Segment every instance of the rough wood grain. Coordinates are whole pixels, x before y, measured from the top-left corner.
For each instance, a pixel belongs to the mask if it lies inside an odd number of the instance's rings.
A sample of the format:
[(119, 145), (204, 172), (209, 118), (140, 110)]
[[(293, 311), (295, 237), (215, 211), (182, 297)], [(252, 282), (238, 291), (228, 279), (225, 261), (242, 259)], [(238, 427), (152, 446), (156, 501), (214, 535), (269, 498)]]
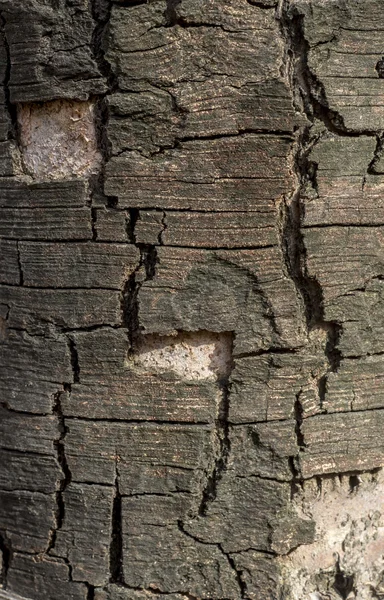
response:
[(236, 360), (236, 365), (231, 375), (229, 420), (233, 423), (267, 421), (274, 421), (293, 418), (295, 410), (295, 405), (299, 393), (303, 405), (313, 406), (319, 404), (317, 385), (317, 379), (326, 368), (326, 359), (321, 354), (312, 356), (308, 353), (302, 353), (280, 354), (272, 352), (261, 356), (247, 357)]
[(185, 600), (185, 596), (182, 594), (163, 594), (165, 593), (158, 594), (153, 591), (136, 590), (121, 586), (112, 584), (103, 589), (95, 589), (95, 600), (149, 600), (150, 598), (153, 600), (160, 600), (165, 597), (168, 600)]
[(381, 441), (381, 433), (384, 414), (382, 410), (367, 411), (325, 415), (320, 415), (304, 420), (302, 427), (305, 447), (300, 456), (301, 467), (304, 477), (329, 473), (339, 473), (353, 471), (363, 471), (369, 469), (373, 469), (382, 465), (383, 457), (383, 449)]
[(76, 240), (92, 240), (91, 216), (90, 209), (73, 209), (69, 212), (65, 209), (45, 209), (36, 208), (32, 210), (28, 209), (0, 209), (0, 236), (4, 238), (22, 240), (41, 240), (45, 241)]
[(103, 419), (179, 421), (180, 422), (213, 422), (217, 416), (221, 392), (220, 387), (216, 381), (202, 380), (198, 381), (182, 379), (170, 369), (156, 373), (156, 369), (143, 371), (136, 366), (133, 359), (128, 360), (129, 343), (125, 329), (117, 330), (106, 328), (94, 332), (75, 334), (73, 338), (76, 344), (80, 375), (80, 383), (72, 385), (71, 393), (62, 399), (64, 414), (70, 416)]
[[(2, 388), (2, 404), (11, 409), (21, 411), (41, 413), (51, 413), (54, 405), (54, 399), (58, 392), (62, 392), (64, 383), (71, 383), (73, 379), (73, 372), (71, 364), (71, 356), (68, 341), (64, 336), (60, 338), (47, 340), (40, 336), (31, 336), (23, 332), (10, 330), (6, 338), (0, 346), (0, 380)], [(20, 372), (24, 374), (20, 379)]]
[[(294, 347), (303, 343), (304, 331), (301, 327), (300, 301), (291, 280), (287, 278), (282, 267), (280, 250), (277, 248), (209, 253), (193, 249), (159, 248), (156, 278), (144, 283), (139, 292), (140, 323), (146, 333), (155, 332), (162, 335), (173, 333), (178, 330), (191, 331), (202, 329), (210, 331), (236, 331), (234, 350), (238, 353), (254, 351), (272, 346), (289, 346)], [(297, 320), (292, 320), (292, 315), (297, 315)]]
[(246, 478), (257, 476), (274, 479), (281, 481), (291, 481), (292, 473), (289, 458), (295, 457), (298, 452), (297, 438), (295, 429), (296, 421), (292, 419), (270, 423), (266, 423), (254, 425), (231, 427), (229, 435), (230, 439), (231, 451), (227, 464), (227, 468), (233, 470), (237, 476)]
[(240, 212), (210, 213), (165, 211), (163, 216), (160, 212), (140, 212), (140, 219), (135, 228), (135, 235), (137, 243), (156, 244), (162, 243), (167, 246), (198, 247), (209, 248), (236, 248), (259, 247), (276, 245), (278, 240), (275, 226), (276, 208), (272, 206), (270, 212)]
[(96, 216), (94, 224), (94, 228), (96, 232), (96, 237), (97, 241), (129, 242), (130, 217), (125, 211), (121, 211), (101, 209), (96, 209)]
[(15, 285), (20, 284), (20, 272), (18, 258), (18, 252), (17, 243), (14, 241), (0, 240), (0, 283)]
[(60, 243), (53, 245), (46, 243), (21, 242), (19, 246), (20, 250), (20, 260), (24, 275), (24, 282), (27, 286), (45, 288), (88, 288), (121, 289), (138, 263), (139, 252), (135, 247), (125, 244), (101, 244), (74, 243), (70, 244)]
[(12, 102), (46, 101), (57, 97), (85, 99), (91, 94), (95, 94), (105, 91), (105, 85), (92, 55), (90, 45), (94, 24), (87, 5), (77, 2), (69, 4), (60, 1), (56, 6), (47, 0), (39, 2), (28, 0), (27, 2), (5, 3), (2, 12), (5, 23), (4, 29), (9, 48), (9, 53), (13, 66), (9, 83)]
[(380, 278), (384, 270), (383, 240), (384, 229), (376, 226), (367, 228), (357, 227), (331, 227), (326, 228), (316, 227), (305, 230), (304, 237), (307, 253), (308, 274), (316, 279), (322, 287), (325, 311), (328, 303), (334, 303), (337, 298), (355, 291), (364, 289), (366, 285), (376, 278)]
[[(169, 145), (179, 136), (195, 137), (233, 133), (246, 129), (292, 130), (295, 118), (286, 83), (279, 70), (283, 54), (283, 48), (273, 11), (266, 11), (243, 0), (239, 2), (227, 0), (223, 3), (216, 0), (208, 4), (180, 2), (175, 8), (171, 27), (165, 1), (132, 7), (128, 12), (125, 7), (114, 7), (111, 16), (111, 42), (107, 56), (117, 76), (120, 89), (127, 93), (114, 95), (111, 102), (112, 116), (110, 130), (114, 150), (120, 147), (150, 151)], [(131, 91), (140, 92), (130, 96)]]
[(30, 289), (12, 286), (0, 286), (0, 305), (5, 306), (7, 311), (7, 327), (14, 329), (22, 329), (33, 335), (48, 334), (53, 327), (67, 330), (106, 325), (117, 326), (121, 321), (121, 297), (118, 291), (110, 290), (88, 289), (85, 294), (83, 289), (73, 289), (69, 290), (61, 289)]
[[(39, 416), (14, 412), (0, 407), (1, 418), (0, 422), (1, 434), (1, 448), (23, 452), (31, 452), (43, 455), (55, 455), (55, 451), (53, 442), (59, 438), (59, 433), (57, 419), (54, 415)], [(18, 431), (17, 437), (13, 432)]]
[(267, 554), (260, 553), (253, 550), (233, 554), (232, 557), (237, 570), (241, 572), (247, 590), (247, 594), (250, 600), (259, 600), (259, 598), (273, 598), (279, 586), (279, 572), (272, 557)]
[(258, 135), (250, 133), (238, 136), (222, 137), (211, 140), (195, 140), (182, 142), (176, 149), (166, 149), (152, 159), (146, 157), (135, 151), (127, 151), (111, 159), (107, 164), (106, 194), (119, 197), (119, 204), (122, 208), (134, 206), (149, 208), (207, 210), (207, 205), (213, 210), (257, 210), (265, 206), (270, 207), (273, 200), (277, 200), (289, 182), (290, 176), (285, 162), (291, 146), (291, 138), (272, 135)]
[(92, 482), (113, 485), (118, 471), (120, 492), (125, 495), (152, 493), (166, 494), (180, 490), (200, 492), (200, 485), (205, 471), (211, 467), (212, 459), (210, 455), (214, 443), (214, 432), (206, 426), (176, 425), (175, 424), (119, 423), (100, 421), (84, 421), (80, 419), (67, 419), (68, 433), (66, 440), (66, 451), (68, 464), (75, 482)]
[(56, 503), (56, 499), (54, 494), (47, 495), (40, 492), (32, 492), (21, 490), (15, 492), (13, 491), (0, 490), (0, 531), (6, 531), (13, 549), (28, 553), (43, 553), (48, 549), (50, 533), (55, 525)]
[(72, 385), (72, 393), (63, 400), (63, 407), (66, 415), (77, 417), (90, 417), (100, 419), (140, 420), (178, 422), (195, 422), (206, 423), (213, 422), (216, 417), (219, 398), (219, 391), (214, 383), (179, 382), (172, 375), (166, 376), (137, 375), (134, 371), (126, 369), (124, 373), (110, 377), (95, 376), (92, 382)]
[[(290, 487), (283, 483), (257, 477), (237, 477), (232, 473), (226, 473), (220, 483), (216, 501), (210, 505), (206, 515), (186, 520), (184, 526), (191, 535), (207, 544), (220, 544), (225, 552), (236, 552), (252, 548), (262, 551), (274, 551), (284, 554), (297, 545), (313, 539), (313, 524), (309, 521), (301, 521), (296, 517), (287, 514), (286, 518), (291, 521), (291, 530), (287, 536), (285, 524), (284, 513), (287, 509), (287, 496)], [(271, 538), (271, 531), (274, 527), (276, 515), (279, 519), (280, 529), (276, 529), (276, 539)]]
[(33, 492), (36, 491), (45, 494), (53, 494), (57, 489), (58, 485), (63, 478), (62, 472), (54, 456), (38, 455), (24, 451), (6, 450), (1, 449), (0, 452), (0, 485), (2, 490), (16, 491), (22, 489), (27, 489)]
[[(130, 586), (147, 588), (153, 584), (159, 591), (166, 590), (173, 592), (190, 590), (192, 594), (202, 598), (209, 598), (212, 594), (218, 598), (236, 598), (238, 590), (236, 575), (224, 553), (216, 546), (199, 542), (180, 531), (176, 523), (172, 523), (180, 513), (177, 509), (180, 502), (177, 498), (143, 498), (123, 499), (122, 507), (123, 513), (123, 567), (126, 580)], [(152, 556), (151, 562), (147, 560), (149, 548)], [(167, 513), (171, 510), (172, 518), (167, 520)], [(153, 509), (148, 512), (149, 505)]]
[(383, 98), (384, 84), (376, 69), (376, 65), (382, 56), (383, 30), (381, 24), (383, 13), (383, 5), (376, 0), (368, 0), (363, 3), (356, 3), (350, 0), (334, 7), (330, 17), (326, 5), (318, 0), (311, 2), (297, 2), (293, 3), (304, 16), (304, 33), (309, 43), (308, 63), (316, 78), (320, 81), (323, 88), (327, 106), (341, 116), (343, 123), (349, 131), (380, 130), (383, 111)]
[(32, 183), (28, 184), (15, 178), (0, 178), (0, 204), (1, 208), (48, 208), (68, 208), (72, 209), (84, 207), (89, 203), (89, 192), (87, 182), (80, 179), (55, 181), (38, 183)]
[(54, 597), (58, 600), (86, 600), (88, 593), (88, 587), (83, 583), (77, 583), (69, 580), (69, 566), (62, 561), (51, 558), (42, 559), (38, 557), (15, 553), (13, 563), (8, 574), (8, 588), (11, 593), (14, 591), (26, 597), (35, 600), (39, 600), (43, 594), (49, 597)]
[(65, 522), (58, 532), (53, 554), (65, 558), (73, 565), (72, 574), (73, 581), (88, 582), (92, 585), (101, 585), (106, 584), (109, 578), (109, 549), (111, 537), (112, 517), (112, 507), (114, 490), (108, 487), (93, 485), (81, 485), (71, 484), (62, 495), (66, 512)]
[(307, 187), (304, 207), (303, 226), (330, 225), (383, 225), (384, 216), (382, 209), (383, 178), (381, 174), (371, 172), (380, 170), (379, 164), (375, 167), (370, 164), (375, 160), (377, 140), (373, 137), (362, 136), (352, 138), (333, 135), (320, 140), (314, 147), (309, 156), (309, 161), (315, 165), (314, 181)]

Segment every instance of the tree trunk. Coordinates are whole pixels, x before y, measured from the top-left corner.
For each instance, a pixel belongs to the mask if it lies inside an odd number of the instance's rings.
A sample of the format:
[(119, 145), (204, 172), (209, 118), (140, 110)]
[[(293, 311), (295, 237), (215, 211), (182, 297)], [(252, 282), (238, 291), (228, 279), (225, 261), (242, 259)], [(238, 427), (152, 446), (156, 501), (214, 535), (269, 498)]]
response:
[(0, 548), (3, 553), (0, 598), (43, 600), (269, 600), (376, 599), (384, 597), (384, 325), (384, 168), (382, 162), (384, 119), (384, 5), (378, 0), (119, 0), (0, 0), (1, 41), (0, 177)]

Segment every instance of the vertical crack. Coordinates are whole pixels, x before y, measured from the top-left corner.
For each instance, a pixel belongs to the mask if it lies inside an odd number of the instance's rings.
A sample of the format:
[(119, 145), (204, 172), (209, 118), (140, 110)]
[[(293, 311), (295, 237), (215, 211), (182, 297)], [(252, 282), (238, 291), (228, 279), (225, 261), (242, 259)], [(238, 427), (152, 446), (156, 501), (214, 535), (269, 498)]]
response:
[(295, 428), (296, 441), (298, 449), (297, 455), (289, 457), (289, 465), (292, 473), (291, 488), (291, 500), (303, 485), (304, 481), (302, 476), (300, 462), (300, 453), (304, 451), (306, 445), (301, 427), (303, 422), (303, 407), (300, 398), (302, 391), (301, 389), (296, 395), (295, 405), (294, 406)]
[(19, 285), (22, 286), (24, 285), (24, 275), (22, 265), (20, 249), (19, 243), (17, 240), (16, 244), (17, 260), (19, 271)]
[[(215, 435), (219, 445), (218, 454), (216, 458), (212, 472), (208, 477), (202, 493), (202, 499), (199, 508), (198, 514), (203, 517), (206, 516), (209, 504), (215, 500), (217, 496), (218, 483), (222, 478), (227, 466), (228, 459), (230, 452), (230, 431), (229, 420), (230, 398), (230, 383), (229, 385), (230, 371), (226, 377), (221, 379), (218, 383), (220, 390), (221, 397), (218, 409), (217, 418), (215, 422)], [(231, 354), (233, 349), (233, 340), (232, 338)]]
[[(108, 207), (113, 208), (117, 205), (118, 199), (114, 197), (107, 197), (104, 192), (105, 172), (105, 168), (111, 154), (111, 145), (107, 133), (107, 127), (109, 120), (109, 108), (107, 100), (107, 96), (114, 92), (117, 88), (117, 78), (113, 70), (111, 65), (106, 58), (107, 41), (106, 41), (108, 26), (110, 21), (113, 2), (110, 0), (90, 0), (91, 10), (95, 25), (91, 42), (91, 50), (98, 67), (99, 71), (105, 78), (107, 89), (105, 93), (101, 95), (95, 105), (95, 126), (99, 151), (103, 159), (99, 173), (91, 179), (91, 197), (105, 202)], [(94, 240), (96, 239), (95, 232), (94, 230)]]
[(129, 209), (129, 219), (128, 217), (126, 222), (127, 230), (127, 236), (131, 244), (136, 244), (135, 229), (137, 222), (140, 218), (140, 216), (139, 209), (134, 208), (130, 208), (132, 209)]
[(219, 547), (225, 557), (226, 557), (231, 568), (234, 571), (239, 588), (240, 592), (241, 599), (247, 599), (248, 597), (247, 585), (246, 584), (242, 577), (243, 571), (237, 568), (234, 560), (231, 555), (225, 552), (219, 543)]
[(95, 586), (86, 583), (87, 589), (87, 596), (86, 600), (94, 600), (95, 596)]
[(356, 137), (360, 135), (375, 135), (375, 131), (367, 130), (350, 130), (346, 127), (342, 115), (335, 110), (330, 108), (324, 85), (309, 67), (308, 58), (310, 47), (309, 43), (305, 36), (304, 23), (305, 17), (300, 8), (300, 4), (293, 3), (289, 0), (282, 0), (277, 16), (279, 20), (283, 39), (285, 39), (287, 48), (285, 61), (290, 71), (288, 75), (291, 80), (292, 85), (293, 100), (297, 109), (304, 112), (310, 123), (317, 119), (323, 123), (327, 130), (338, 135)]
[(9, 85), (11, 77), (11, 59), (10, 48), (6, 32), (6, 21), (3, 13), (0, 11), (0, 23), (2, 39), (6, 56), (6, 66), (3, 80), (3, 84), (5, 103), (6, 108), (9, 116), (11, 127), (8, 133), (8, 140), (17, 140), (18, 125), (17, 122), (17, 108), (11, 101), (11, 95)]
[(119, 474), (117, 466), (117, 459), (116, 457), (115, 470), (115, 494), (113, 502), (112, 517), (112, 533), (110, 547), (110, 558), (109, 562), (110, 574), (110, 583), (124, 583), (123, 568), (123, 551), (122, 528), (122, 499), (119, 487)]
[[(177, 522), (178, 529), (181, 533), (199, 544), (203, 544), (205, 545), (214, 547), (218, 549), (228, 562), (230, 569), (234, 572), (239, 589), (241, 598), (247, 599), (248, 597), (246, 584), (242, 578), (243, 571), (238, 569), (236, 566), (235, 560), (232, 558), (231, 554), (225, 551), (221, 543), (209, 542), (204, 541), (195, 536), (185, 529), (183, 521), (179, 519)], [(180, 592), (184, 595), (185, 595), (185, 592)]]
[(10, 567), (12, 556), (12, 550), (10, 540), (7, 539), (6, 535), (0, 533), (0, 549), (2, 556), (2, 561), (0, 575), (0, 584), (3, 589), (7, 589), (7, 580), (8, 572)]
[(96, 227), (97, 221), (97, 211), (95, 208), (91, 208), (91, 223), (92, 235), (92, 239), (93, 241), (97, 241), (97, 225)]
[(309, 128), (305, 128), (299, 135), (294, 149), (293, 166), (297, 181), (297, 186), (291, 197), (285, 199), (281, 206), (281, 244), (287, 272), (294, 283), (299, 295), (302, 300), (307, 328), (309, 331), (324, 322), (323, 292), (321, 286), (317, 280), (308, 274), (306, 260), (306, 250), (301, 229), (301, 222), (304, 209), (302, 198), (313, 173), (313, 168), (307, 159), (311, 147), (308, 143), (309, 139)]
[(111, 65), (106, 58), (106, 32), (110, 21), (112, 8), (112, 0), (91, 0), (91, 7), (93, 19), (96, 23), (91, 42), (91, 48), (101, 74), (105, 77), (110, 93), (117, 88), (117, 78), (112, 69)]
[(363, 177), (362, 184), (362, 191), (364, 192), (367, 180), (367, 175), (376, 175), (382, 173), (382, 168), (380, 169), (379, 165), (383, 154), (384, 146), (384, 137), (381, 131), (376, 137), (376, 145), (373, 157), (368, 166), (366, 173)]
[(65, 440), (67, 429), (62, 408), (61, 401), (62, 392), (58, 392), (54, 398), (54, 404), (51, 412), (57, 417), (59, 434), (59, 438), (53, 442), (57, 460), (62, 472), (62, 477), (58, 484), (58, 488), (56, 492), (56, 499), (57, 507), (55, 528), (51, 530), (48, 546), (46, 553), (48, 554), (54, 549), (58, 532), (62, 527), (65, 516), (65, 507), (63, 495), (66, 489), (70, 483), (72, 478), (71, 472), (68, 466), (65, 451)]
[(281, 207), (281, 246), (288, 275), (294, 283), (303, 307), (308, 334), (317, 328), (325, 331), (327, 335), (325, 354), (329, 365), (325, 373), (318, 378), (318, 393), (320, 409), (323, 409), (329, 373), (337, 371), (342, 360), (338, 345), (342, 329), (341, 324), (335, 321), (326, 321), (325, 317), (323, 291), (319, 281), (308, 273), (306, 248), (301, 228), (301, 223), (305, 208), (303, 200), (308, 194), (308, 190), (317, 195), (317, 186), (316, 177), (317, 165), (309, 159), (310, 153), (320, 137), (312, 134), (311, 128), (316, 118), (321, 120), (328, 130), (341, 135), (348, 135), (340, 116), (329, 109), (323, 86), (312, 73), (308, 66), (309, 45), (304, 34), (303, 15), (299, 14), (299, 9), (291, 4), (288, 0), (283, 0), (279, 16), (282, 35), (286, 43), (286, 55), (288, 67), (287, 77), (291, 87), (293, 101), (296, 109), (305, 115), (307, 123), (296, 132), (296, 141), (293, 147), (292, 170), (297, 182), (296, 187), (290, 197), (285, 197)]
[(162, 229), (161, 230), (159, 233), (158, 238), (159, 245), (164, 245), (163, 239), (163, 235), (166, 230), (168, 227), (166, 218), (167, 216), (165, 211), (164, 210), (162, 214), (161, 225)]
[[(140, 335), (139, 312), (139, 302), (138, 298), (139, 292), (144, 283), (153, 279), (156, 274), (156, 267), (158, 260), (156, 246), (152, 245), (135, 244), (140, 251), (140, 260), (138, 265), (129, 278), (126, 283), (123, 290), (121, 303), (122, 311), (122, 323), (128, 330), (128, 334), (130, 345), (130, 352), (133, 353), (136, 345), (137, 340)], [(133, 236), (135, 221), (131, 224)]]
[(166, 26), (171, 27), (177, 24), (178, 20), (177, 10), (177, 6), (181, 3), (181, 0), (167, 0), (167, 4), (166, 9), (164, 13), (164, 15), (166, 22)]
[(73, 383), (80, 383), (80, 368), (77, 349), (76, 342), (74, 338), (68, 336), (67, 338), (70, 355), (71, 363), (73, 374)]

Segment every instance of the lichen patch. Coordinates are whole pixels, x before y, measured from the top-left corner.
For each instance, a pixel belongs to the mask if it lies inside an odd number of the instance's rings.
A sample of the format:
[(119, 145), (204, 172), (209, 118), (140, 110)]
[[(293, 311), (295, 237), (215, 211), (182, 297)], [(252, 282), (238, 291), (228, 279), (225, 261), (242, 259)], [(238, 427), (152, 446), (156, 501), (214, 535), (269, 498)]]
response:
[(40, 181), (56, 179), (64, 179), (88, 176), (99, 172), (102, 158), (98, 148), (95, 121), (95, 108), (94, 103), (68, 100), (57, 100), (51, 102), (18, 104), (18, 112), (19, 146), (24, 169), (27, 174)]
[(176, 336), (169, 336), (147, 335), (141, 338), (132, 359), (135, 368), (146, 373), (156, 373), (173, 372), (182, 379), (191, 380), (208, 380), (215, 381), (227, 378), (232, 368), (232, 335), (227, 333), (215, 333), (204, 331), (180, 333)]

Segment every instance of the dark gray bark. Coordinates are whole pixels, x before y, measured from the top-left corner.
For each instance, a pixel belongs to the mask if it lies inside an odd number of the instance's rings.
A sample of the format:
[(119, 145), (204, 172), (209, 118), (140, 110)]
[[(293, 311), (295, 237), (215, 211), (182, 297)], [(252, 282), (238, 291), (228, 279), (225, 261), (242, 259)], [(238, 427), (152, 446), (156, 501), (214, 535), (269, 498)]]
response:
[(254, 0), (0, 0), (2, 100), (0, 106), (0, 545), (2, 564), (0, 598), (22, 597), (37, 600), (241, 600), (380, 599), (384, 593), (383, 572), (384, 353), (383, 302), (384, 256), (382, 155), (384, 123), (384, 7), (379, 0)]

